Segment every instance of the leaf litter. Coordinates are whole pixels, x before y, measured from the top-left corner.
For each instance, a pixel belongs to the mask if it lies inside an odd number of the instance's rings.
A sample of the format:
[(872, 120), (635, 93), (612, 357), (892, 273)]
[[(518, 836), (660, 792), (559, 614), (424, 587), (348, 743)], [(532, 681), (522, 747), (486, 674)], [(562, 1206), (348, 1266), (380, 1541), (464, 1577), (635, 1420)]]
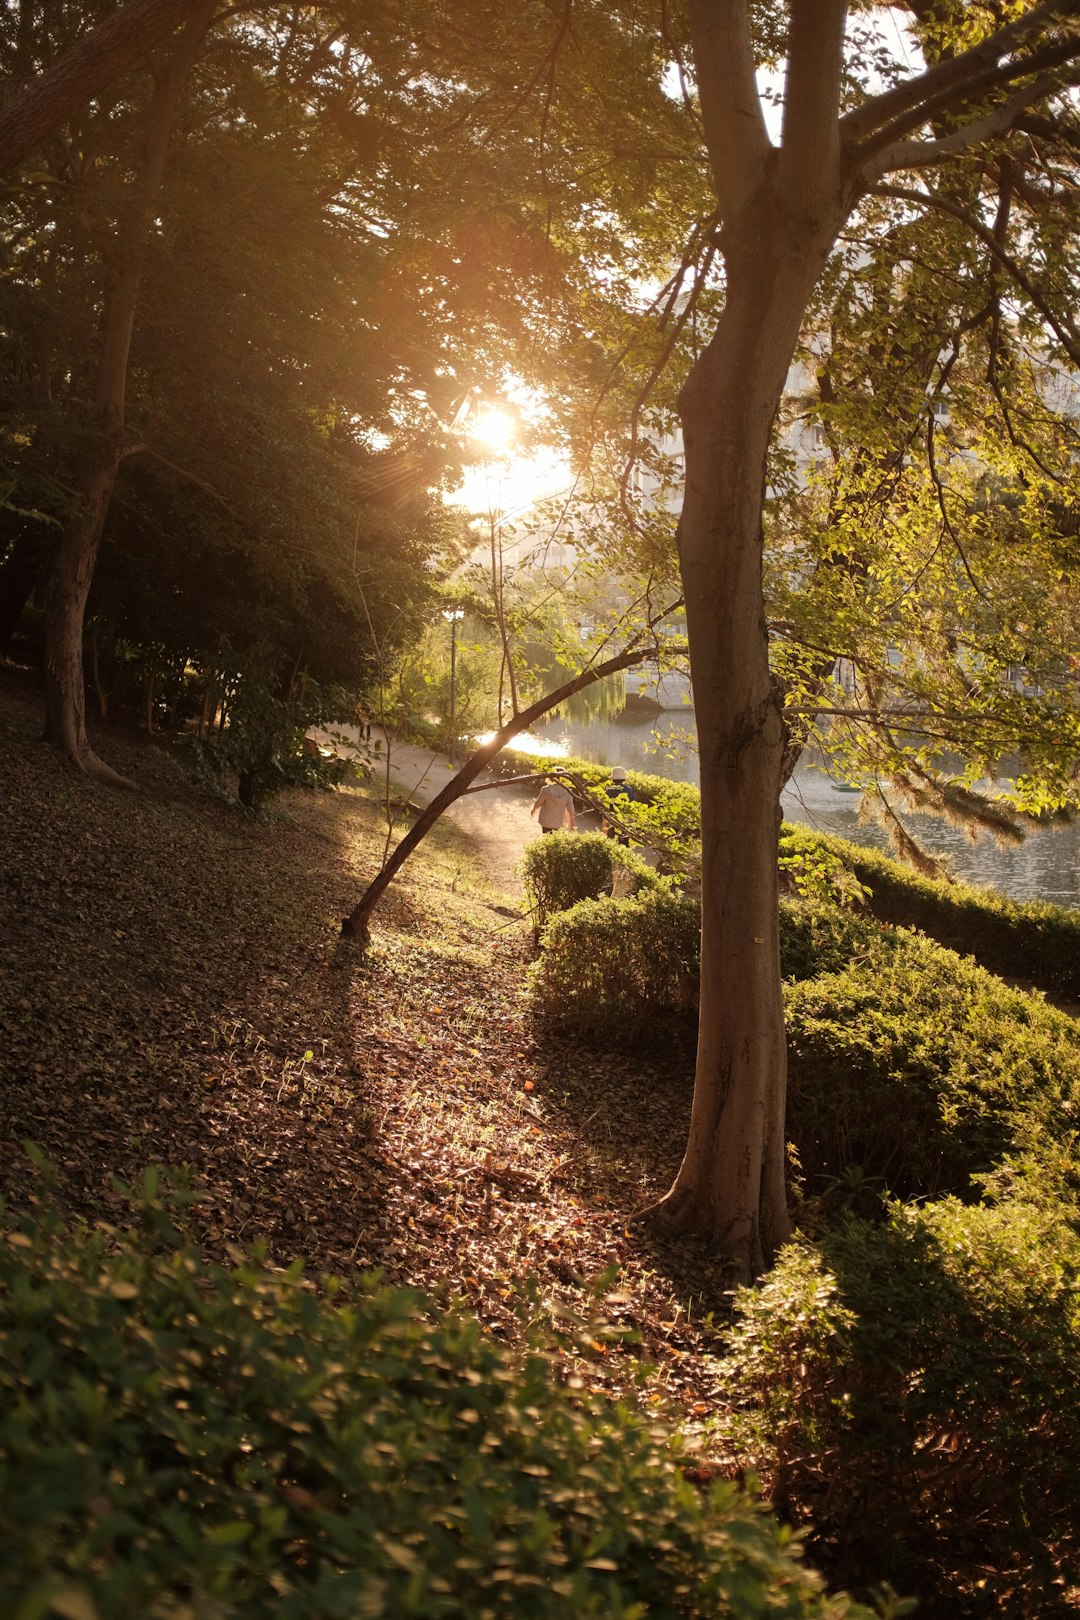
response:
[(464, 1301), (489, 1331), (511, 1341), (521, 1334), (523, 1311), (594, 1322), (567, 1361), (567, 1375), (663, 1414), (692, 1436), (719, 1400), (715, 1366), (731, 1280), (699, 1241), (656, 1242), (631, 1220), (635, 1211), (665, 1190), (678, 1164), (688, 1121), (693, 1053), (601, 1050), (548, 1036), (531, 1024), (524, 984), (533, 946), (527, 920), (507, 926), (508, 899), (487, 882), (465, 833), (437, 827), (385, 898), (367, 955), (338, 940), (338, 924), (378, 865), (384, 834), (373, 795), (360, 790), (286, 799), (270, 818), (249, 821), (193, 788), (170, 750), (110, 730), (106, 756), (142, 786), (130, 796), (83, 779), (41, 742), (37, 703), (7, 675), (0, 679), (0, 733), (6, 788), (0, 808), (0, 1146), (3, 1194), (17, 1208), (34, 1193), (34, 1169), (21, 1144), (32, 1139), (57, 1167), (53, 1195), (65, 1210), (95, 1219), (115, 1214), (115, 1177), (134, 1184), (148, 1163), (189, 1167), (205, 1193), (196, 1213), (201, 1243), (218, 1258), (261, 1239), (276, 1263), (301, 1257), (310, 1276), (377, 1270), (389, 1281), (422, 1289), (437, 1302)]

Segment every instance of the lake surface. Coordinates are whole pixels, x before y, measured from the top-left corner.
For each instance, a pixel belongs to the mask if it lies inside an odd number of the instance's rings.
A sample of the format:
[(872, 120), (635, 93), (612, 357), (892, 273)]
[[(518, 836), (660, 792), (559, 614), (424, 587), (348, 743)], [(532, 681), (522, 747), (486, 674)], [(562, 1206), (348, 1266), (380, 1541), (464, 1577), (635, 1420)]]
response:
[[(949, 856), (954, 874), (965, 882), (992, 887), (1017, 900), (1042, 900), (1080, 909), (1080, 825), (1030, 832), (1022, 845), (1001, 847), (984, 835), (974, 845), (963, 831), (933, 816), (904, 814), (903, 820), (917, 841), (934, 856)], [(688, 708), (659, 715), (583, 723), (555, 720), (533, 734), (553, 756), (569, 754), (598, 764), (614, 765), (696, 784), (698, 780), (693, 711)], [(784, 817), (889, 853), (887, 840), (880, 828), (859, 821), (860, 795), (844, 791), (821, 769), (803, 762), (782, 797)]]

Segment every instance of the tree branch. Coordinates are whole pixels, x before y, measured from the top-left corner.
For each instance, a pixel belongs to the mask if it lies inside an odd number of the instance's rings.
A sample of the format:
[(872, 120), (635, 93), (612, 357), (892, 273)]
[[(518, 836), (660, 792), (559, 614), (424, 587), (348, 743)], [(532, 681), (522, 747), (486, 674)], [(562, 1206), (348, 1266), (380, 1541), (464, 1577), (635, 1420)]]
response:
[(792, 0), (790, 36), (781, 143), (780, 171), (786, 192), (808, 209), (815, 208), (818, 198), (835, 193), (840, 147), (838, 112), (843, 61), (844, 28), (847, 9), (846, 0)]
[(1043, 317), (1072, 361), (1080, 367), (1080, 335), (1073, 326), (1051, 310), (1042, 294), (1017, 262), (1003, 249), (991, 230), (974, 216), (938, 193), (928, 189), (916, 190), (890, 185), (877, 185), (871, 188), (873, 195), (891, 197), (924, 207), (930, 206), (955, 218), (983, 242)]
[(129, 0), (83, 37), (9, 102), (0, 113), (0, 173), (16, 165), (103, 87), (125, 71), (183, 22), (190, 12), (190, 0)]
[[(989, 112), (935, 140), (917, 142), (897, 141), (872, 152), (859, 168), (863, 179), (870, 183), (889, 171), (932, 166), (959, 155), (975, 146), (1010, 132), (1028, 108), (1067, 83), (1075, 82), (1071, 74), (1064, 79), (1057, 73), (1046, 73)], [(1080, 41), (1075, 48), (1080, 55)]]
[[(458, 772), (432, 800), (392, 853), (341, 927), (344, 936), (363, 942), (368, 939), (370, 918), (382, 895), (409, 856), (447, 808), (467, 791), (481, 771), (518, 735), (529, 728), (532, 723), (575, 694), (609, 675), (656, 657), (661, 649), (653, 642), (630, 647), (599, 664), (585, 670), (553, 692), (549, 692), (501, 726), (491, 739), (474, 752)], [(681, 599), (670, 604), (654, 616), (646, 627), (646, 632), (653, 633), (664, 618), (682, 606)]]
[(750, 30), (748, 0), (689, 0), (688, 14), (705, 135), (718, 202), (725, 221), (733, 217), (748, 198), (760, 168), (772, 151), (756, 81), (756, 63)]
[[(888, 138), (926, 122), (933, 113), (948, 110), (953, 98), (965, 98), (996, 79), (1002, 58), (1031, 38), (1067, 18), (1080, 15), (1080, 0), (1048, 0), (958, 56), (948, 58), (854, 110), (841, 120), (841, 134), (846, 144), (855, 145), (888, 128)], [(1012, 79), (1027, 74), (1041, 64), (1020, 58), (1003, 71)], [(1073, 44), (1073, 54), (1080, 50), (1080, 38)]]

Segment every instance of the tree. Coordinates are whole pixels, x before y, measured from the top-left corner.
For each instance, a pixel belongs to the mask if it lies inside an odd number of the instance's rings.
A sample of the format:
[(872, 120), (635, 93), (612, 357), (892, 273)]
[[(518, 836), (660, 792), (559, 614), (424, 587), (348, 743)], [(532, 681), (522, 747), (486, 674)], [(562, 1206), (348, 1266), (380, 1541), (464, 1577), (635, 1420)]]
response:
[[(32, 77), (32, 64), (25, 59), (16, 65), (29, 82), (17, 84), (0, 113), (0, 172), (5, 172), (28, 156), (34, 149), (92, 97), (189, 18), (192, 0), (130, 0), (116, 8), (68, 49), (44, 72)], [(19, 6), (15, 27), (20, 32), (30, 32), (30, 6)]]
[(766, 10), (778, 30), (771, 43), (785, 65), (783, 124), (778, 144), (769, 137), (758, 84), (753, 7), (745, 0), (688, 0), (687, 20), (705, 139), (720, 212), (719, 240), (725, 271), (725, 311), (679, 395), (686, 454), (686, 488), (678, 533), (701, 761), (703, 886), (701, 1015), (694, 1100), (687, 1150), (676, 1180), (652, 1217), (665, 1230), (693, 1227), (714, 1237), (743, 1278), (760, 1272), (788, 1231), (784, 1147), (785, 1055), (777, 933), (777, 802), (788, 732), (781, 692), (770, 667), (762, 570), (764, 486), (770, 439), (804, 320), (846, 220), (871, 188), (896, 170), (927, 171), (968, 163), (990, 179), (1016, 131), (1035, 116), (1054, 139), (1056, 104), (1080, 54), (1080, 36), (1068, 23), (1080, 10), (1071, 0), (1024, 8), (972, 9), (951, 3), (914, 5), (916, 33), (930, 64), (871, 95), (845, 73), (846, 6), (842, 0), (799, 0)]

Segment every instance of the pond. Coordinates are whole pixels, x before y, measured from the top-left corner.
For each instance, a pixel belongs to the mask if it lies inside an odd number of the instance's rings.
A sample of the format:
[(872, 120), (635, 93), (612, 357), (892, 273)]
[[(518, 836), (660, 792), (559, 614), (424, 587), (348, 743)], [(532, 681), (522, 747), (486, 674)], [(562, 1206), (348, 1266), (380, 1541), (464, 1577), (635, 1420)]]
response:
[[(1001, 847), (985, 835), (974, 845), (963, 831), (929, 815), (903, 816), (914, 837), (934, 856), (949, 856), (954, 874), (963, 881), (992, 887), (1017, 900), (1041, 899), (1063, 906), (1080, 907), (1080, 825), (1034, 830), (1021, 845)], [(554, 720), (533, 734), (552, 756), (571, 755), (600, 764), (622, 766), (679, 781), (698, 782), (693, 710), (687, 708), (651, 716), (628, 714), (618, 719)], [(860, 796), (845, 789), (814, 763), (802, 763), (781, 798), (785, 818), (888, 852), (888, 841), (879, 827), (859, 821)]]

